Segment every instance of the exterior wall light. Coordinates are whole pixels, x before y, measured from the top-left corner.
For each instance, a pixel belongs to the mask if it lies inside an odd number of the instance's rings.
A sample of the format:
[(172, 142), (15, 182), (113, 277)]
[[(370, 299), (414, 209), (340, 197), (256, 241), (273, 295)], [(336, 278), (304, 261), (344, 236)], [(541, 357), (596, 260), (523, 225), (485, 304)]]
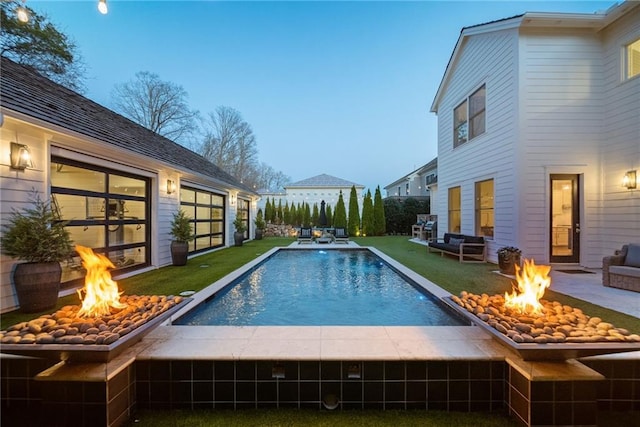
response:
[(176, 185), (175, 181), (168, 179), (167, 182), (166, 190), (167, 194), (171, 194), (175, 192), (176, 190)]
[(28, 145), (21, 144), (14, 142), (10, 142), (11, 169), (23, 170), (27, 168), (33, 168), (34, 166), (32, 161), (32, 157)]
[(625, 187), (629, 190), (636, 189), (637, 187), (637, 171), (635, 170), (631, 170), (633, 171), (628, 171), (624, 176), (622, 184)]
[(235, 206), (236, 204), (236, 198), (235, 194), (230, 194), (229, 198), (230, 206)]
[(108, 8), (106, 2), (106, 0), (99, 0), (98, 5), (98, 9), (101, 14), (107, 14), (108, 12)]

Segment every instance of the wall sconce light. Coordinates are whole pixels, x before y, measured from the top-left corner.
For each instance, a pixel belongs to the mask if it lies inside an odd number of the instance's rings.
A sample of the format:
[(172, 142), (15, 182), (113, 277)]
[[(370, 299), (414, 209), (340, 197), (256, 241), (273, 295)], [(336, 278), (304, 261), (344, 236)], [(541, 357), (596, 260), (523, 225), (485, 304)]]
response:
[(33, 164), (30, 151), (28, 145), (21, 144), (14, 142), (10, 142), (11, 167), (12, 169), (23, 170), (27, 168), (33, 168)]
[(98, 5), (98, 9), (101, 14), (107, 14), (108, 12), (108, 8), (106, 2), (106, 0), (99, 0)]
[(167, 182), (166, 190), (167, 194), (171, 194), (175, 192), (176, 190), (176, 185), (175, 181), (168, 179)]
[(633, 171), (629, 171), (624, 175), (623, 182), (623, 186), (630, 190), (632, 189), (636, 189), (637, 187), (637, 171), (635, 170), (631, 170)]
[(230, 206), (235, 206), (236, 204), (236, 198), (235, 194), (230, 194), (229, 198), (230, 204)]

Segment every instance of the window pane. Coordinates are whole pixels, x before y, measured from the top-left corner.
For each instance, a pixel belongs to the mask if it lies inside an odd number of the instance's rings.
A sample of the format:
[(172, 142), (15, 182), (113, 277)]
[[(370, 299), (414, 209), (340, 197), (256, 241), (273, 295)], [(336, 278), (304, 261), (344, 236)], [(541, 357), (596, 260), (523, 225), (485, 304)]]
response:
[(180, 199), (182, 203), (195, 203), (195, 191), (187, 188), (181, 187), (180, 192)]
[(449, 204), (449, 210), (448, 214), (449, 218), (449, 232), (458, 233), (461, 231), (461, 188), (459, 187), (449, 188), (448, 200)]
[(199, 204), (203, 204), (210, 205), (211, 203), (211, 196), (209, 193), (199, 192), (197, 194), (197, 203)]
[(66, 226), (65, 229), (69, 231), (72, 240), (74, 244), (92, 248), (101, 248), (105, 246), (105, 225), (96, 225), (94, 226)]
[(492, 180), (477, 182), (475, 186), (476, 196), (475, 217), (476, 231), (476, 235), (492, 238), (494, 234), (494, 181)]
[(138, 179), (111, 174), (109, 178), (109, 192), (114, 194), (138, 196), (139, 197), (145, 197), (146, 189), (145, 181)]
[(454, 148), (461, 144), (467, 141), (468, 132), (467, 117), (467, 102), (465, 101), (457, 107), (454, 111)]
[(222, 196), (216, 195), (212, 195), (212, 199), (211, 204), (215, 206), (224, 206), (224, 197)]
[(210, 219), (211, 210), (209, 206), (197, 206), (196, 209), (196, 218), (199, 220), (206, 220)]
[(627, 78), (631, 78), (635, 76), (640, 74), (640, 39), (627, 46), (626, 52), (627, 58)]
[(485, 132), (485, 123), (486, 91), (485, 86), (483, 86), (470, 97), (470, 139), (471, 139)]
[(106, 188), (106, 175), (105, 173), (59, 163), (51, 162), (51, 185), (54, 187), (59, 187), (104, 193)]
[(211, 230), (211, 223), (207, 222), (197, 222), (195, 228), (195, 232), (197, 235), (210, 234)]
[(485, 131), (485, 111), (476, 116), (471, 119), (471, 133), (470, 138), (472, 139), (479, 135), (483, 134)]
[(141, 224), (120, 224), (116, 225), (111, 225), (109, 228), (110, 232), (109, 237), (109, 243), (111, 246), (136, 243), (143, 243), (145, 239), (145, 227)]

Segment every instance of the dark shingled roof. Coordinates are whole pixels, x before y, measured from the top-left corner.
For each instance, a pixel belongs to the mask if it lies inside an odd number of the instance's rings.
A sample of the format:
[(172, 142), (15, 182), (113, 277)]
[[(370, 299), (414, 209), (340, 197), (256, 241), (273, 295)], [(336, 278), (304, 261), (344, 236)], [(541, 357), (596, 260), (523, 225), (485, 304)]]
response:
[(16, 63), (2, 56), (0, 64), (0, 103), (2, 107), (104, 142), (123, 150), (129, 151), (171, 164), (177, 168), (203, 175), (225, 183), (232, 187), (244, 190), (253, 194), (257, 193), (200, 155), (94, 102), (89, 99), (42, 76), (30, 68)]

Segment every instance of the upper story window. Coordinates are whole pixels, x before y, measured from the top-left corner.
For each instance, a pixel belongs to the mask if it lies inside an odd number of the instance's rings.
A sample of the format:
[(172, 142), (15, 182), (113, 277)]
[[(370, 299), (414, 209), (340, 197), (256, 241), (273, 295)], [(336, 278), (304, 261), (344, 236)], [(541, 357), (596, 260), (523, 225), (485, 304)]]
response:
[(640, 39), (639, 39), (626, 46), (625, 51), (625, 79), (629, 79), (634, 77), (640, 74)]
[(409, 183), (406, 183), (405, 186), (405, 194), (408, 195), (410, 194), (410, 187)]
[(454, 109), (454, 148), (480, 135), (485, 132), (486, 85), (483, 85), (469, 97)]

